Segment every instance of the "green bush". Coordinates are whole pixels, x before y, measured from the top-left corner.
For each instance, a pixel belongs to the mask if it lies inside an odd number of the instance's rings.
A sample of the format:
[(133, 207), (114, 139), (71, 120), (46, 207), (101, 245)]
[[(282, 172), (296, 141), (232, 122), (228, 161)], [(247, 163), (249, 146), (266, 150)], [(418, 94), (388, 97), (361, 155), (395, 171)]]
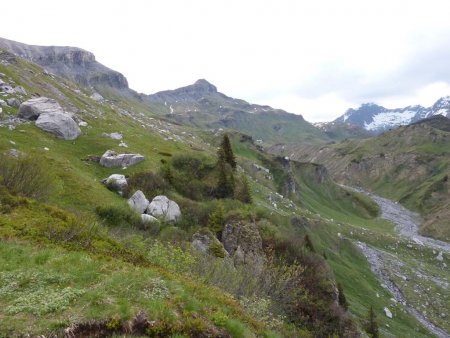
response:
[(142, 222), (140, 215), (135, 212), (128, 207), (106, 206), (98, 206), (95, 210), (97, 214), (107, 225), (112, 226), (136, 227), (140, 227)]
[(128, 186), (127, 190), (124, 195), (129, 196), (133, 192), (137, 190), (141, 190), (144, 194), (150, 198), (159, 195), (163, 195), (167, 194), (170, 190), (170, 185), (166, 181), (163, 176), (159, 174), (151, 172), (140, 172), (135, 174), (128, 178)]
[(25, 155), (23, 156), (15, 157), (3, 154), (0, 154), (0, 170), (1, 184), (5, 186), (11, 191), (16, 192), (25, 196), (41, 200), (47, 199), (53, 190), (54, 182), (49, 165), (42, 156)]

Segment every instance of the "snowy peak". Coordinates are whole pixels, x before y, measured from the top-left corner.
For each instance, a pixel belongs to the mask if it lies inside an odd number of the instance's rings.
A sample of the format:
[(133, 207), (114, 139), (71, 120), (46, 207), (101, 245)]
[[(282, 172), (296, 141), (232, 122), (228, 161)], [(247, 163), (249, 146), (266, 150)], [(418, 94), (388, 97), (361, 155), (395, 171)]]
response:
[(446, 117), (450, 117), (450, 96), (445, 96), (447, 97), (440, 98), (433, 106), (426, 108), (420, 105), (410, 106), (402, 108), (388, 109), (373, 103), (367, 103), (363, 104), (357, 109), (350, 109), (345, 112), (345, 114), (335, 120), (334, 122), (351, 124), (361, 127), (368, 131), (379, 133), (384, 131), (390, 129), (416, 122), (422, 119), (437, 115), (442, 115)]

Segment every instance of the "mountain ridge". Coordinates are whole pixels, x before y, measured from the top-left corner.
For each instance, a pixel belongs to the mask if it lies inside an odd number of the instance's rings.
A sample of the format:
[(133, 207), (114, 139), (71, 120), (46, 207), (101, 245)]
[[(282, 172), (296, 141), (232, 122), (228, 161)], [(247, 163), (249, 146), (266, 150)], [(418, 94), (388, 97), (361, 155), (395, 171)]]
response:
[(420, 105), (409, 106), (400, 108), (389, 109), (374, 103), (365, 103), (356, 109), (350, 108), (343, 114), (332, 122), (339, 123), (352, 124), (371, 132), (378, 133), (404, 125), (407, 125), (418, 121), (422, 119), (437, 115), (442, 115), (446, 117), (450, 117), (450, 96), (440, 97), (431, 107), (424, 107)]

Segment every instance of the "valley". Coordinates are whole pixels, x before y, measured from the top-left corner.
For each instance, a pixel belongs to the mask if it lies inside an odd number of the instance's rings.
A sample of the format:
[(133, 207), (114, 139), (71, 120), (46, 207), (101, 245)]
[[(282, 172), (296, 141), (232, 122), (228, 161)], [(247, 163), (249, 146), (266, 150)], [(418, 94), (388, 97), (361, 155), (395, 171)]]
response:
[(450, 164), (450, 119), (439, 115), (374, 136), (354, 127), (339, 126), (324, 130), (287, 111), (228, 97), (204, 79), (186, 87), (147, 95), (134, 92), (123, 75), (98, 63), (92, 53), (77, 48), (30, 46), (0, 38), (0, 277), (0, 337), (110, 337), (119, 336), (134, 337), (366, 337), (369, 308), (373, 309), (381, 337), (449, 337), (450, 189), (448, 179)]

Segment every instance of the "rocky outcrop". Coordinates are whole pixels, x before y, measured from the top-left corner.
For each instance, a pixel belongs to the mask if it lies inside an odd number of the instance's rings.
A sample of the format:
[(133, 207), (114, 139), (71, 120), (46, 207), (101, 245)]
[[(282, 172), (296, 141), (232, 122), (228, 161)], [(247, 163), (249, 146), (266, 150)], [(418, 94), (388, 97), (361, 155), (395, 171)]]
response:
[(73, 120), (69, 114), (65, 113), (53, 112), (46, 113), (40, 114), (36, 122), (36, 126), (41, 129), (47, 132), (51, 133), (60, 138), (67, 140), (74, 140), (82, 133), (77, 123)]
[(178, 221), (181, 217), (181, 212), (179, 207), (177, 203), (169, 199), (163, 195), (159, 195), (154, 198), (147, 208), (147, 213), (159, 218), (163, 218), (167, 221)]
[(107, 150), (102, 156), (100, 160), (100, 164), (105, 167), (127, 167), (138, 163), (144, 161), (144, 156), (137, 154), (119, 154), (116, 152), (111, 150)]
[(39, 46), (29, 45), (1, 38), (0, 39), (0, 48), (7, 50), (16, 55), (38, 64), (52, 73), (59, 75), (86, 86), (108, 86), (120, 90), (128, 90), (128, 83), (126, 78), (120, 73), (108, 68), (96, 61), (94, 54), (82, 49), (73, 47)]
[(102, 181), (110, 190), (116, 191), (120, 194), (122, 195), (126, 189), (127, 189), (128, 185), (125, 175), (117, 174), (112, 174), (107, 178)]
[(138, 190), (128, 199), (128, 204), (132, 209), (141, 214), (143, 214), (146, 210), (149, 204), (149, 202), (142, 191)]
[(254, 267), (256, 271), (262, 271), (265, 259), (265, 258), (262, 246), (262, 239), (255, 223), (245, 223), (239, 220), (238, 222), (226, 224), (222, 233), (222, 242), (225, 249), (232, 258), (233, 258), (235, 265), (240, 265), (245, 264)]
[(19, 108), (18, 117), (24, 119), (33, 121), (38, 119), (39, 116), (44, 113), (64, 113), (63, 109), (56, 100), (45, 97), (39, 97), (37, 98), (33, 98), (26, 101), (21, 104)]
[(197, 232), (192, 236), (192, 240), (191, 244), (193, 248), (197, 249), (197, 250), (206, 254), (210, 254), (216, 257), (224, 258), (229, 255), (225, 250), (221, 242), (207, 229), (203, 229)]

